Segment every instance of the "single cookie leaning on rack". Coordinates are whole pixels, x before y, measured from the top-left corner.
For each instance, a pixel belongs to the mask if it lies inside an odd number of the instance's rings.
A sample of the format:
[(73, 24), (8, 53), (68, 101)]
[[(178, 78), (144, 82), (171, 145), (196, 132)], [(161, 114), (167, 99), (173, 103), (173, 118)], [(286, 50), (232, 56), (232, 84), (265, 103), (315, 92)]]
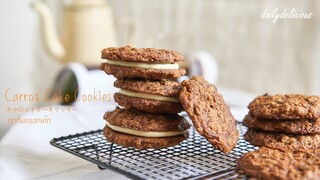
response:
[(260, 96), (256, 98), (250, 103), (248, 107), (250, 112), (253, 116), (258, 118), (277, 119), (302, 119), (300, 118), (309, 119), (315, 119), (320, 118), (320, 96), (309, 96), (297, 94), (277, 95), (269, 95), (265, 94), (267, 95)]
[(190, 126), (186, 120), (182, 117), (176, 114), (155, 114), (138, 111), (121, 109), (117, 107), (114, 111), (108, 112), (105, 113), (104, 118), (106, 121), (106, 125), (104, 129), (104, 134), (107, 140), (112, 143), (118, 144), (124, 147), (133, 147), (137, 149), (157, 149), (176, 145), (188, 138), (188, 131), (187, 131)]
[(302, 151), (284, 152), (279, 150), (262, 147), (258, 150), (251, 152), (247, 153), (240, 158), (237, 163), (240, 170), (244, 171), (248, 175), (260, 179), (297, 179), (301, 180), (306, 179), (320, 179), (320, 150), (318, 149), (313, 150), (309, 151)]
[(307, 119), (287, 120), (279, 120), (269, 119), (257, 118), (249, 114), (250, 115), (246, 115), (242, 123), (250, 129), (253, 129), (266, 131), (273, 132), (280, 132), (294, 134), (320, 134), (320, 118), (316, 119)]
[(304, 135), (296, 135), (280, 133), (272, 133), (268, 132), (249, 129), (244, 136), (245, 140), (249, 142), (250, 144), (258, 146), (263, 146), (275, 149), (279, 149), (285, 151), (289, 151), (305, 149), (316, 149), (320, 148), (320, 134)]
[(128, 109), (136, 109), (141, 110), (146, 112), (157, 113), (177, 113), (182, 112), (183, 108), (179, 100), (179, 94), (181, 87), (179, 83), (174, 81), (164, 80), (152, 81), (154, 80), (147, 80), (125, 79), (117, 79), (114, 84), (115, 87), (120, 88), (119, 92), (114, 94), (115, 101), (120, 105)]
[(105, 71), (108, 75), (113, 75), (117, 78), (137, 78), (158, 80), (162, 79), (173, 78), (178, 78), (186, 73), (185, 69), (181, 69), (177, 63), (178, 62), (184, 61), (184, 57), (179, 53), (175, 51), (161, 49), (147, 48), (134, 48), (129, 46), (125, 46), (116, 48), (114, 47), (103, 49), (101, 53), (101, 58), (106, 61), (100, 65), (100, 69)]
[(191, 119), (195, 127), (199, 134), (205, 137), (209, 143), (218, 149), (225, 153), (229, 153), (236, 146), (239, 136), (239, 134), (236, 121), (232, 115), (229, 107), (225, 103), (222, 96), (218, 93), (216, 87), (208, 82), (202, 77), (193, 77), (189, 80), (183, 81), (181, 85), (182, 89), (180, 93), (180, 100), (185, 110)]

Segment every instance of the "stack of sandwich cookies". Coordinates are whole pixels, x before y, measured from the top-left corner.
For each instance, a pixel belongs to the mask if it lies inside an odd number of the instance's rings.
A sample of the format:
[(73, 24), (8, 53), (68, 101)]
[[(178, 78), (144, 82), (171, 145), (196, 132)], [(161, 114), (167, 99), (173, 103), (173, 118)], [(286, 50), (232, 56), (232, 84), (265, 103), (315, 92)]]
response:
[(320, 147), (320, 97), (316, 96), (310, 96), (294, 94), (288, 95), (276, 95), (272, 96), (268, 95), (260, 96), (254, 99), (249, 105), (249, 113), (244, 119), (243, 124), (249, 128), (249, 129), (245, 135), (245, 139), (252, 144), (258, 146), (264, 146), (277, 149), (284, 150), (315, 149)]
[[(129, 46), (116, 48), (107, 48), (102, 51), (102, 58), (105, 62), (101, 64), (100, 69), (105, 71), (108, 75), (114, 75), (117, 79), (114, 83), (115, 87), (119, 88), (119, 92), (114, 94), (114, 100), (125, 109), (117, 108), (113, 111), (105, 113), (104, 119), (106, 120), (106, 125), (104, 129), (104, 135), (108, 141), (126, 147), (133, 147), (137, 149), (157, 149), (175, 145), (188, 138), (188, 131), (189, 125), (185, 119), (176, 114), (183, 110), (182, 106), (179, 100), (180, 84), (172, 80), (173, 78), (177, 78), (185, 74), (185, 70), (180, 68), (176, 62), (185, 60), (182, 55), (174, 51), (149, 48), (133, 48)], [(166, 79), (171, 78), (171, 80)]]
[(115, 143), (125, 147), (134, 147), (138, 149), (150, 149), (148, 148), (157, 149), (177, 145), (188, 137), (188, 131), (187, 131), (190, 126), (186, 120), (182, 117), (176, 114), (160, 114), (148, 113), (140, 111), (130, 110), (130, 111), (122, 109), (121, 110), (118, 106), (114, 111), (105, 113), (104, 118), (107, 122), (107, 125), (104, 129), (104, 134), (106, 138), (109, 142)]

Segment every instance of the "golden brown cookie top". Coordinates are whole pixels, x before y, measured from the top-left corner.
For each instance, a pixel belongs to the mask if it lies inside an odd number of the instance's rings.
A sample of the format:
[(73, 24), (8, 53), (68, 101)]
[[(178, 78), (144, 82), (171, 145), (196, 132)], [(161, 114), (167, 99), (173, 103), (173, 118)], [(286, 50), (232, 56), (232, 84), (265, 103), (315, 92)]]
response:
[(259, 118), (280, 119), (301, 119), (299, 118), (315, 119), (320, 117), (320, 96), (310, 96), (298, 94), (294, 94), (280, 95), (282, 94), (274, 95), (265, 95), (256, 97), (248, 106), (250, 113)]
[(170, 63), (184, 61), (184, 56), (179, 53), (175, 51), (171, 50), (160, 49), (150, 48), (134, 48), (130, 46), (125, 46), (121, 47), (112, 47), (106, 48), (101, 51), (101, 59), (118, 60), (136, 62), (151, 62)]
[(239, 134), (236, 121), (232, 115), (229, 107), (225, 103), (222, 96), (218, 93), (216, 87), (208, 82), (202, 77), (198, 77), (194, 76), (190, 80), (186, 80), (181, 83), (182, 89), (179, 97), (182, 104), (186, 112), (187, 112), (199, 134), (203, 136), (216, 148), (220, 150), (225, 153), (229, 153), (236, 145), (239, 137)]
[(117, 79), (114, 83), (115, 87), (131, 91), (146, 93), (155, 94), (166, 96), (169, 96), (178, 97), (181, 87), (179, 83), (174, 81), (166, 80), (161, 80), (157, 81), (153, 80), (146, 80), (126, 79)]
[(279, 150), (262, 147), (260, 149), (255, 151), (244, 154), (237, 162), (239, 169), (243, 170), (247, 175), (254, 177), (258, 179), (316, 179), (320, 177), (320, 150), (316, 150), (303, 152), (302, 151), (288, 152), (284, 152)]
[(114, 111), (106, 112), (103, 118), (108, 121), (112, 125), (131, 129), (143, 131), (156, 131), (160, 132), (167, 131), (183, 131), (187, 130), (190, 126), (188, 122), (182, 117), (176, 114), (156, 114), (144, 112), (136, 110), (127, 110), (117, 107)]

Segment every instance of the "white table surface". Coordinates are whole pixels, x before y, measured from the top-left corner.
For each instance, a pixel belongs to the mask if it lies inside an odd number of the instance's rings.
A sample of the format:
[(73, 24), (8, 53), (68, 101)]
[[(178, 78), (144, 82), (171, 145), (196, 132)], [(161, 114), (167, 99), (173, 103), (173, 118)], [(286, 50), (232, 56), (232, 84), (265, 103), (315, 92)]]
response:
[[(49, 142), (52, 138), (93, 130), (104, 128), (105, 122), (102, 117), (105, 111), (115, 109), (115, 104), (105, 104), (90, 104), (77, 107), (78, 111), (72, 111), (69, 113), (55, 113), (45, 112), (25, 114), (22, 118), (47, 117), (51, 118), (51, 124), (16, 124), (7, 132), (0, 142), (0, 179), (107, 179), (127, 179), (126, 177), (107, 169), (101, 170), (94, 164), (58, 149), (50, 145)], [(247, 112), (246, 105), (252, 100), (252, 96), (235, 91), (223, 90), (222, 92), (227, 103), (231, 106), (231, 110), (236, 119), (241, 120)]]

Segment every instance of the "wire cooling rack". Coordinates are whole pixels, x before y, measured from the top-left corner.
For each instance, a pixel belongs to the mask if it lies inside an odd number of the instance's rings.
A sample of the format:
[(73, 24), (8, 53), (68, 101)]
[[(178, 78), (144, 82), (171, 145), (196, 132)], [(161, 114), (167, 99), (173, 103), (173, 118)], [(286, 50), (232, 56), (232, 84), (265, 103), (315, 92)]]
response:
[(190, 135), (188, 139), (179, 145), (172, 147), (156, 150), (136, 150), (132, 148), (126, 148), (107, 142), (101, 130), (92, 131), (53, 139), (49, 142), (54, 146), (95, 164), (102, 169), (107, 168), (118, 172), (128, 177), (135, 179), (209, 179), (244, 179), (247, 177), (236, 169), (236, 161), (244, 153), (257, 149), (248, 143), (243, 139), (243, 135), (247, 128), (238, 123), (238, 128), (241, 135), (237, 145), (232, 152), (226, 155), (215, 149), (202, 137), (192, 128), (189, 131)]

